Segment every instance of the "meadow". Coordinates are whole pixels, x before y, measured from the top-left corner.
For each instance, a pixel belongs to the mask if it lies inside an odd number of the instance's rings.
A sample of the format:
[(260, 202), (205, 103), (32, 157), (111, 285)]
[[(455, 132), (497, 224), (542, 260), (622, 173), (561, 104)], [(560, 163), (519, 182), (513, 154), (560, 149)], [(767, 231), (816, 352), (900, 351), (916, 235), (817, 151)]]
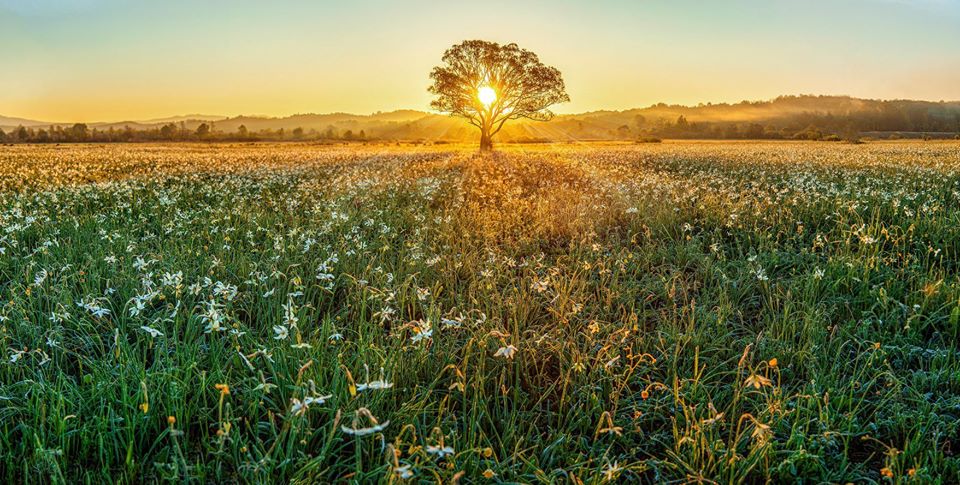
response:
[(505, 146), (490, 155), (460, 146), (178, 145), (23, 145), (0, 147), (0, 476), (7, 483), (275, 482), (612, 483), (960, 483), (960, 278), (960, 143), (949, 142), (841, 144), (784, 142)]

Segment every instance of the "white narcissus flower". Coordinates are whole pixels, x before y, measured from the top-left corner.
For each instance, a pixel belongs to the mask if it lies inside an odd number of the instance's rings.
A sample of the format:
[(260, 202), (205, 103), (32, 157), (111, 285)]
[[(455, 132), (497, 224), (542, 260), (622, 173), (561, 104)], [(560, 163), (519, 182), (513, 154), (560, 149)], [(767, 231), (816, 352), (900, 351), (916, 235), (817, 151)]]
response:
[(411, 469), (411, 465), (405, 465), (399, 466), (394, 468), (394, 471), (399, 478), (404, 479), (409, 479), (414, 475)]
[(428, 445), (425, 450), (430, 454), (435, 455), (441, 459), (448, 455), (452, 455), (455, 452), (453, 448), (449, 446), (436, 446)]
[(357, 392), (361, 392), (369, 390), (382, 390), (391, 388), (394, 384), (386, 380), (384, 376), (384, 370), (381, 366), (380, 373), (380, 379), (371, 381), (369, 379), (369, 368), (365, 365), (366, 370), (367, 382), (363, 383), (357, 384), (356, 388)]
[(155, 338), (160, 336), (164, 336), (164, 334), (158, 330), (148, 326), (141, 326), (140, 329), (147, 333), (152, 337)]
[(508, 345), (505, 347), (501, 347), (494, 353), (494, 357), (500, 357), (508, 359), (513, 359), (514, 355), (519, 350), (513, 345)]

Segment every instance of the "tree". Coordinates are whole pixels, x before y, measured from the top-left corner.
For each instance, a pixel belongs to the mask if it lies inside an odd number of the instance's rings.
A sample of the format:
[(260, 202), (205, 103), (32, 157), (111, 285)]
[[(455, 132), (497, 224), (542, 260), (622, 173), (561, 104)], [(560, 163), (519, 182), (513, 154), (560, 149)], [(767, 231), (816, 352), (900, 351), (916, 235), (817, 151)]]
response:
[(241, 124), (238, 128), (238, 133), (241, 138), (246, 138), (248, 135), (248, 130), (245, 125)]
[(174, 123), (170, 123), (162, 126), (160, 130), (160, 135), (165, 139), (173, 140), (176, 136), (177, 131), (177, 127)]
[(71, 131), (72, 135), (75, 140), (85, 140), (88, 135), (88, 126), (83, 123), (77, 123), (73, 125)]
[(294, 139), (300, 139), (303, 137), (304, 131), (302, 127), (298, 127), (293, 130), (292, 134)]
[(0, 141), (4, 141), (6, 138), (6, 134), (2, 128), (0, 128)]
[(515, 44), (501, 45), (497, 43), (479, 40), (469, 40), (453, 46), (444, 53), (442, 60), (444, 65), (435, 67), (430, 75), (433, 82), (428, 91), (437, 96), (431, 103), (431, 108), (464, 118), (481, 131), (480, 144), (481, 151), (488, 151), (493, 149), (492, 139), (509, 120), (526, 119), (537, 121), (549, 121), (554, 115), (548, 108), (557, 103), (569, 101), (561, 74), (556, 68), (543, 65), (534, 53), (520, 48)]
[(196, 135), (201, 138), (206, 137), (210, 132), (211, 131), (210, 126), (206, 123), (201, 123), (196, 130)]

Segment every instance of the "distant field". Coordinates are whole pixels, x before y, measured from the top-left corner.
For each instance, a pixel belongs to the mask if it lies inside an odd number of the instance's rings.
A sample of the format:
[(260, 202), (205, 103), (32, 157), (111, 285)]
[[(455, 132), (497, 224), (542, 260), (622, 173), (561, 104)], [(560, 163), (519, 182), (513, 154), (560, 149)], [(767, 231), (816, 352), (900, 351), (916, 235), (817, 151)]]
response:
[(559, 482), (960, 482), (960, 149), (957, 142), (900, 142), (857, 145), (814, 143), (695, 143), (509, 146), (484, 159), (470, 147), (325, 147), (295, 144), (223, 145), (0, 146), (0, 474), (6, 482), (326, 482), (330, 481)]

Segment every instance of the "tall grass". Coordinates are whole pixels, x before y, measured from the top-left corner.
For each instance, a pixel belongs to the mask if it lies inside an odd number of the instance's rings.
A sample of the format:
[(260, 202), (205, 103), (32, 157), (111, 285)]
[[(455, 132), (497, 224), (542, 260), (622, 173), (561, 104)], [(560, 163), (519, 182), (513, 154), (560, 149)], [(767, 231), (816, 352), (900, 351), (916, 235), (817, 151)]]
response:
[(370, 481), (517, 482), (957, 482), (960, 395), (958, 250), (960, 246), (960, 152), (955, 144), (732, 144), (509, 148), (485, 157), (462, 148), (319, 148), (307, 145), (7, 147), (0, 151), (0, 399), (0, 476), (10, 483)]

